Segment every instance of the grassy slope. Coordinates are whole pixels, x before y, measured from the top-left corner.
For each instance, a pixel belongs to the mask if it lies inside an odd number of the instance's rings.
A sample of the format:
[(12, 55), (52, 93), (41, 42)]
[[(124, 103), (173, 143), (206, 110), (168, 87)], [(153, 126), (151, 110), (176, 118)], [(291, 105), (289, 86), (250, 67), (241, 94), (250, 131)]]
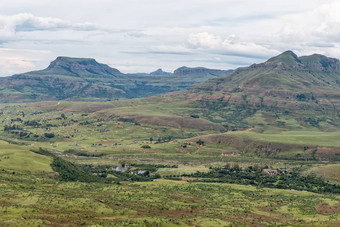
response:
[(29, 171), (33, 173), (45, 171), (43, 172), (53, 172), (50, 165), (52, 161), (52, 159), (48, 157), (42, 155), (36, 154), (30, 151), (29, 151), (28, 147), (16, 145), (9, 144), (4, 141), (0, 141), (0, 167), (1, 169), (17, 171)]
[(340, 142), (339, 138), (340, 136), (340, 132), (328, 132), (312, 131), (308, 131), (284, 131), (276, 134), (270, 133), (264, 133), (242, 132), (232, 132), (232, 134), (237, 135), (242, 137), (246, 137), (258, 140), (270, 142), (274, 142), (294, 144), (307, 145), (332, 146), (340, 148)]
[(340, 164), (321, 165), (319, 164), (305, 171), (305, 174), (314, 174), (319, 177), (321, 177), (324, 179), (330, 180), (332, 182), (336, 183), (340, 183)]
[[(160, 180), (154, 182), (117, 185), (107, 185), (95, 183), (62, 183), (46, 178), (39, 178), (23, 172), (21, 164), (17, 174), (5, 173), (0, 174), (1, 215), (0, 223), (11, 225), (47, 225), (52, 223), (74, 225), (127, 225), (132, 226), (155, 225), (161, 222), (163, 226), (182, 225), (214, 226), (221, 225), (257, 225), (292, 224), (309, 226), (313, 225), (339, 225), (340, 199), (337, 195), (324, 195), (286, 190), (264, 189), (238, 185), (191, 183)], [(240, 162), (241, 166), (256, 163), (267, 164), (276, 167), (293, 166), (298, 164), (286, 162), (278, 159), (268, 159), (251, 155), (231, 156), (221, 156), (225, 153), (239, 152), (235, 148), (211, 143), (200, 148), (195, 142), (184, 150), (182, 146), (186, 140), (175, 140), (168, 143), (150, 144), (149, 137), (156, 138), (167, 135), (189, 137), (218, 132), (163, 127), (146, 124), (138, 125), (134, 123), (118, 121), (114, 119), (102, 119), (91, 113), (110, 106), (86, 103), (74, 105), (62, 102), (33, 105), (23, 107), (10, 105), (2, 107), (3, 114), (0, 119), (8, 124), (12, 118), (20, 117), (24, 120), (43, 120), (56, 126), (47, 131), (45, 127), (38, 128), (26, 127), (31, 132), (41, 135), (46, 132), (54, 132), (58, 137), (45, 141), (25, 141), (34, 145), (62, 151), (69, 149), (83, 149), (92, 154), (105, 153), (103, 157), (89, 158), (85, 157), (69, 156), (70, 160), (80, 163), (118, 165), (120, 160), (129, 160), (133, 162), (148, 163), (180, 164), (178, 169), (161, 169), (157, 172), (164, 176), (184, 173), (207, 172), (210, 165), (217, 166), (229, 162)], [(338, 146), (337, 137), (339, 132), (321, 132), (304, 129), (306, 131), (293, 131), (274, 134), (247, 132), (231, 132), (225, 134), (243, 138), (286, 143), (331, 145)], [(134, 100), (140, 104), (137, 108), (131, 101), (126, 101), (127, 107), (117, 109), (116, 113), (122, 110), (121, 115), (130, 108), (139, 114), (150, 115), (150, 109), (159, 114), (174, 116), (188, 116), (193, 109), (180, 108), (176, 112), (176, 105), (146, 105), (145, 100)], [(25, 147), (3, 143), (4, 147), (8, 146), (9, 150), (16, 153), (22, 149), (28, 154), (33, 155)], [(1, 136), (14, 140), (14, 135), (1, 132)], [(2, 160), (0, 164), (6, 164), (1, 168), (12, 169), (7, 165), (13, 165)], [(56, 120), (62, 113), (66, 114), (67, 120)], [(149, 144), (152, 149), (141, 149), (142, 144)], [(11, 156), (14, 163), (23, 156)], [(90, 125), (79, 125), (88, 120)], [(19, 115), (24, 109), (25, 117)], [(39, 160), (39, 156), (33, 156), (35, 160)], [(111, 107), (110, 111), (116, 112)], [(110, 130), (105, 132), (100, 129)]]
[(40, 179), (27, 175), (1, 174), (0, 179), (0, 213), (0, 224), (7, 226), (46, 226), (50, 225), (59, 226), (66, 225), (70, 226), (89, 225), (112, 226), (192, 226), (251, 225), (272, 225), (279, 224), (288, 225), (309, 226), (313, 225), (324, 226), (328, 225), (333, 226), (339, 225), (340, 215), (340, 197), (332, 195), (320, 195), (312, 193), (273, 189), (256, 189), (255, 187), (223, 184), (211, 184), (178, 182), (163, 180), (153, 182), (116, 185), (106, 185), (94, 183), (58, 183), (50, 179)]

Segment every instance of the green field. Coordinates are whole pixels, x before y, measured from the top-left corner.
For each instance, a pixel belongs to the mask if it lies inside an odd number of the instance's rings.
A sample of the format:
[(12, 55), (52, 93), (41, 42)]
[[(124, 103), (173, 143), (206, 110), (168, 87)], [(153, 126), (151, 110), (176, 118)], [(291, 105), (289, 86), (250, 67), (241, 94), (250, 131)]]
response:
[(251, 138), (257, 140), (273, 142), (285, 143), (305, 145), (309, 145), (328, 146), (340, 147), (340, 132), (326, 132), (314, 131), (308, 130), (310, 131), (285, 131), (277, 133), (271, 133), (273, 132), (265, 133), (239, 132), (232, 132), (234, 134)]
[(2, 226), (65, 226), (93, 225), (108, 226), (193, 226), (264, 225), (329, 226), (336, 226), (340, 224), (340, 197), (333, 195), (322, 195), (306, 192), (272, 189), (259, 189), (249, 186), (218, 184), (191, 183), (162, 180), (151, 182), (133, 183), (117, 185), (110, 185), (94, 183), (68, 183), (21, 174), (13, 175), (9, 173), (2, 173), (0, 187), (1, 200), (0, 219)]
[(327, 165), (317, 165), (311, 168), (306, 171), (306, 174), (315, 174), (315, 175), (331, 181), (338, 183), (340, 183), (340, 164), (329, 164)]
[(28, 147), (21, 146), (9, 144), (4, 141), (0, 141), (0, 169), (3, 169), (13, 171), (28, 171), (33, 173), (44, 172), (49, 173), (53, 171), (50, 165), (52, 160), (48, 157), (31, 152)]
[[(272, 226), (276, 225), (291, 226), (340, 226), (340, 199), (337, 186), (340, 181), (338, 176), (340, 141), (340, 132), (334, 129), (327, 131), (322, 128), (312, 127), (287, 116), (285, 129), (276, 125), (277, 118), (262, 112), (245, 119), (250, 124), (259, 123), (260, 125), (246, 128), (220, 127), (225, 121), (222, 112), (212, 115), (183, 101), (176, 100), (172, 97), (165, 97), (101, 103), (50, 102), (30, 104), (0, 104), (0, 121), (2, 125), (0, 132), (0, 226), (215, 226)], [(264, 175), (263, 168), (284, 171), (276, 176)], [(320, 177), (324, 180), (315, 181), (309, 176)], [(159, 104), (160, 100), (166, 99), (169, 104)], [(126, 172), (115, 171), (124, 167)], [(188, 126), (188, 121), (196, 124)]]

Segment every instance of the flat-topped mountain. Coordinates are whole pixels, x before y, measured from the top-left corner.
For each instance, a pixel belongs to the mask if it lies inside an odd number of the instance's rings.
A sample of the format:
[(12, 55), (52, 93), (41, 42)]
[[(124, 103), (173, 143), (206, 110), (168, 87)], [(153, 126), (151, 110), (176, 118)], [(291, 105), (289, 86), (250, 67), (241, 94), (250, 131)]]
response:
[(123, 74), (118, 69), (112, 68), (105, 64), (98, 63), (95, 59), (83, 58), (57, 57), (46, 69), (19, 74), (10, 77), (0, 78), (0, 102), (19, 102), (32, 101), (55, 100), (108, 100), (133, 98), (153, 96), (188, 88), (196, 84), (215, 77), (224, 76), (232, 72), (231, 70), (224, 71), (218, 70), (220, 73), (216, 75), (215, 70), (206, 69), (203, 74), (195, 69), (188, 73), (184, 76), (165, 72), (160, 69), (148, 74), (137, 75), (131, 74)]
[(217, 77), (223, 76), (227, 74), (229, 74), (234, 70), (227, 70), (209, 69), (202, 67), (191, 68), (183, 66), (175, 70), (174, 73), (175, 75), (182, 76), (189, 75), (195, 73), (195, 75), (213, 75)]
[(118, 69), (112, 68), (105, 64), (98, 63), (95, 59), (89, 58), (79, 58), (61, 57), (57, 57), (56, 60), (51, 62), (47, 69), (40, 71), (40, 73), (45, 74), (59, 74), (75, 76), (80, 77), (84, 77), (96, 75), (104, 75), (108, 76), (109, 75), (117, 77), (118, 76), (124, 76)]

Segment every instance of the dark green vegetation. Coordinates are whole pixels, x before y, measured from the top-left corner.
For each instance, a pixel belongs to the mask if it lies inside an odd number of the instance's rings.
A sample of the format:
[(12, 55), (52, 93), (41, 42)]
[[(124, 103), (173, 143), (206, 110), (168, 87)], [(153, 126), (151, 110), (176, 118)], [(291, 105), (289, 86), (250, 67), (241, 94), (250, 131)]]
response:
[[(227, 166), (223, 168), (215, 168), (207, 173), (200, 173), (200, 172), (188, 175), (182, 175), (190, 177), (197, 179), (194, 181), (213, 182), (219, 182), (239, 184), (249, 185), (253, 185), (258, 187), (275, 188), (297, 190), (302, 190), (315, 192), (320, 193), (324, 193), (328, 192), (340, 194), (340, 186), (335, 184), (331, 184), (325, 181), (321, 178), (314, 175), (310, 175), (304, 176), (300, 174), (301, 170), (299, 168), (289, 169), (281, 169), (275, 170), (264, 168), (254, 168), (252, 165), (247, 168), (241, 168), (238, 166), (230, 168), (231, 167)], [(204, 178), (203, 181), (199, 179)]]
[(93, 59), (59, 57), (44, 70), (36, 71), (20, 74), (5, 78), (0, 78), (0, 97), (3, 102), (30, 102), (46, 100), (102, 100), (102, 101), (152, 96), (188, 88), (195, 84), (202, 82), (210, 78), (224, 76), (230, 74), (233, 70), (217, 70), (202, 68), (192, 68), (182, 67), (174, 71), (174, 74), (167, 74), (159, 70), (148, 75), (142, 75), (124, 74), (119, 71), (104, 64), (100, 64)]
[[(265, 225), (330, 226), (340, 226), (340, 173), (339, 88), (340, 74), (339, 61), (319, 55), (300, 57), (289, 51), (262, 63), (238, 70), (228, 76), (209, 80), (190, 89), (157, 97), (105, 102), (44, 102), (25, 104), (0, 104), (0, 139), (12, 143), (0, 142), (0, 177), (1, 208), (0, 223), (6, 225), (45, 225), (160, 226), (221, 226), (236, 225), (261, 226)], [(86, 72), (78, 71), (79, 78)]]

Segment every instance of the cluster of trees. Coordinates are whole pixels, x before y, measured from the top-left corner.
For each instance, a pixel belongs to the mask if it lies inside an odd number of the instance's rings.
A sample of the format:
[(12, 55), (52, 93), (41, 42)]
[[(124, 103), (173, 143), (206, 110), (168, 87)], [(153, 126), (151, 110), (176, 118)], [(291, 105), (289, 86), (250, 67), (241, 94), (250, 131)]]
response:
[[(175, 138), (172, 136), (165, 136), (163, 137), (158, 137), (155, 143), (164, 143), (169, 142)], [(151, 138), (153, 142), (153, 138), (151, 136), (150, 140), (151, 142)]]
[(155, 172), (160, 168), (178, 168), (178, 165), (168, 165), (154, 164), (156, 165), (150, 164), (132, 164), (129, 166), (137, 168), (140, 170), (143, 170), (151, 172)]
[(49, 138), (54, 138), (55, 136), (55, 134), (53, 133), (44, 133), (44, 135), (45, 137), (51, 139)]
[(91, 153), (85, 150), (67, 149), (69, 150), (65, 150), (64, 153), (68, 154), (77, 155), (75, 156), (91, 157), (101, 157), (105, 155), (104, 153)]
[(22, 124), (23, 120), (20, 118), (14, 118), (16, 119), (11, 119), (11, 123), (16, 122), (21, 122)]
[(193, 174), (187, 175), (181, 175), (183, 176), (187, 176), (195, 178), (204, 178), (196, 181), (213, 182), (219, 182), (240, 184), (247, 185), (252, 185), (260, 187), (287, 189), (302, 190), (320, 193), (328, 192), (333, 193), (340, 193), (340, 186), (326, 182), (320, 178), (312, 175), (304, 176), (300, 174), (300, 170), (296, 168), (290, 171), (278, 170), (272, 174), (264, 173), (262, 167), (258, 167), (250, 166), (244, 169), (239, 167), (237, 164), (232, 167), (216, 168), (212, 168), (209, 172), (205, 173), (199, 172)]
[(162, 177), (158, 174), (156, 174), (150, 175), (152, 174), (148, 171), (146, 171), (142, 174), (133, 174), (130, 172), (109, 171), (108, 171), (108, 173), (113, 175), (117, 177), (119, 180), (126, 181), (144, 182), (152, 181), (155, 179), (161, 178)]
[(38, 121), (34, 120), (27, 120), (29, 121), (25, 121), (24, 124), (25, 126), (40, 127), (41, 125)]
[(128, 166), (128, 169), (124, 172), (115, 170), (109, 165), (101, 165), (97, 166), (91, 165), (85, 165), (81, 166), (85, 171), (92, 174), (100, 177), (105, 178), (110, 174), (115, 176), (117, 178), (113, 178), (112, 181), (133, 181), (144, 182), (151, 181), (162, 177), (158, 173), (154, 173), (160, 168), (178, 168), (178, 165), (164, 165), (142, 164), (128, 164), (124, 162), (121, 163), (122, 167)]
[(38, 136), (34, 134), (30, 133), (32, 132), (23, 131), (23, 128), (19, 127), (21, 126), (15, 125), (5, 125), (4, 128), (4, 132), (10, 133), (17, 136), (21, 139), (24, 139), (29, 137), (32, 136), (33, 138), (37, 138)]
[(50, 139), (55, 137), (55, 134), (53, 133), (44, 133), (43, 137), (32, 133), (28, 131), (26, 131), (21, 127), (18, 125), (12, 124), (14, 125), (5, 125), (4, 128), (4, 132), (7, 132), (13, 134), (17, 136), (21, 139), (30, 138), (35, 140), (39, 139), (39, 137), (43, 139), (47, 139), (46, 138)]
[(318, 118), (319, 119), (315, 119), (308, 117), (310, 118), (305, 119), (304, 121), (310, 125), (314, 127), (319, 127), (320, 125), (319, 124), (322, 120)]
[(5, 133), (6, 132), (14, 130), (20, 130), (24, 129), (19, 126), (14, 124), (15, 125), (5, 125), (4, 128)]
[(109, 182), (104, 179), (96, 176), (95, 176), (80, 166), (68, 161), (67, 161), (51, 152), (47, 150), (39, 148), (41, 149), (37, 150), (31, 150), (34, 152), (43, 155), (52, 157), (53, 159), (51, 166), (54, 171), (58, 172), (58, 176), (59, 180), (64, 181), (71, 181), (90, 182), (103, 182), (101, 183)]

